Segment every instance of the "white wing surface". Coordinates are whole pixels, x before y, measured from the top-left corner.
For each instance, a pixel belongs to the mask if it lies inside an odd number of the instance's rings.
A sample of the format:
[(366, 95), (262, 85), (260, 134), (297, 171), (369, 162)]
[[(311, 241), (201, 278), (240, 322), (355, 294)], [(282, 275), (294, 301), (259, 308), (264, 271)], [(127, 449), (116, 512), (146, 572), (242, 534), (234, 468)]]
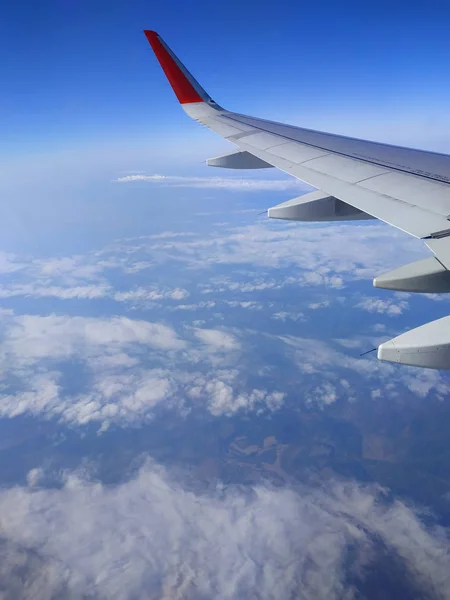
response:
[[(211, 160), (210, 165), (232, 168), (261, 168), (273, 166), (321, 190), (307, 198), (299, 198), (269, 210), (269, 216), (299, 220), (336, 220), (368, 218), (377, 218), (425, 241), (436, 256), (379, 277), (374, 281), (377, 287), (409, 291), (432, 292), (450, 292), (450, 156), (442, 154), (400, 147), (321, 132), (270, 121), (227, 111), (213, 101), (162, 40), (156, 32), (144, 31), (183, 109), (191, 117), (239, 147), (240, 151)], [(427, 327), (421, 327), (409, 332), (395, 352), (395, 362), (432, 368), (450, 368), (450, 317), (448, 326), (447, 342), (443, 344), (441, 335), (439, 347), (427, 342)], [(380, 345), (377, 357), (386, 360), (394, 360), (392, 352), (385, 351), (386, 345)], [(388, 344), (395, 347), (395, 340), (390, 340)], [(249, 154), (256, 160), (249, 160)]]

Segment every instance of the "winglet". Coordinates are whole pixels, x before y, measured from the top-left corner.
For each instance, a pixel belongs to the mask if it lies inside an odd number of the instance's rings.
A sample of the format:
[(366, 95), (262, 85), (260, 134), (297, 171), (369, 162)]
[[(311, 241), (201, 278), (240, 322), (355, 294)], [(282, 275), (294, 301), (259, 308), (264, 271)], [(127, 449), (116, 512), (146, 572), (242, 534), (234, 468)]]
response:
[(143, 30), (164, 72), (180, 103), (184, 104), (204, 102), (215, 105), (215, 103), (204, 90), (155, 31), (147, 30)]

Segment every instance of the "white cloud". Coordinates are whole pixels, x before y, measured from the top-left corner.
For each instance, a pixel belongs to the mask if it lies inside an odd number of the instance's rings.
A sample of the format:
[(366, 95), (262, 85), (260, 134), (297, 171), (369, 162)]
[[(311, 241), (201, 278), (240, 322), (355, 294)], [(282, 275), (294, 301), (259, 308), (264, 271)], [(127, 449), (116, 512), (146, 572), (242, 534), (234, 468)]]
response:
[(171, 310), (178, 310), (195, 311), (199, 309), (212, 309), (216, 307), (216, 301), (205, 301), (203, 302), (194, 303), (188, 304), (179, 304), (168, 308)]
[[(416, 240), (384, 224), (363, 225), (331, 224), (280, 223), (268, 220), (247, 226), (237, 227), (198, 239), (178, 241), (172, 239), (168, 248), (172, 253), (176, 250), (194, 266), (205, 266), (211, 263), (250, 264), (262, 266), (279, 267), (294, 265), (310, 273), (312, 278), (315, 273), (325, 277), (350, 275), (352, 279), (371, 279), (375, 275), (398, 265), (398, 255), (402, 256), (406, 262), (427, 254), (425, 246)], [(147, 247), (149, 251), (164, 250), (164, 242), (153, 241)], [(139, 247), (145, 252), (145, 244)], [(372, 251), (375, 243), (377, 251)]]
[(232, 308), (240, 308), (252, 310), (262, 310), (263, 306), (261, 302), (255, 301), (224, 301), (224, 303), (228, 306)]
[(186, 289), (178, 288), (169, 290), (151, 289), (140, 287), (131, 291), (116, 292), (113, 298), (117, 301), (125, 301), (129, 302), (142, 301), (157, 301), (166, 299), (177, 300), (181, 300), (187, 298), (190, 294)]
[[(23, 383), (26, 389), (12, 394), (0, 394), (0, 416), (12, 418), (26, 413), (34, 415), (45, 416), (49, 414), (59, 416), (64, 409), (65, 404), (60, 401), (60, 388), (59, 383), (60, 373), (53, 371), (42, 373), (27, 373)], [(22, 377), (26, 374), (22, 372)]]
[[(234, 281), (228, 277), (213, 278), (203, 285), (202, 293), (216, 293), (230, 291), (241, 293), (250, 293), (290, 286), (295, 287), (311, 287), (320, 286), (337, 289), (345, 287), (349, 281), (371, 279), (375, 276), (398, 266), (398, 256), (402, 257), (402, 262), (407, 262), (427, 255), (426, 247), (418, 241), (384, 224), (314, 224), (275, 222), (271, 220), (262, 220), (254, 224), (215, 231), (198, 237), (182, 238), (141, 239), (128, 245), (120, 244), (111, 246), (108, 251), (115, 260), (126, 255), (128, 262), (121, 265), (124, 270), (131, 269), (135, 263), (150, 260), (153, 265), (168, 263), (186, 265), (195, 270), (209, 269), (213, 265), (250, 265), (267, 269), (262, 278), (261, 271), (249, 271), (245, 281)], [(280, 273), (268, 270), (290, 268), (293, 275), (280, 278)], [(314, 300), (308, 304), (319, 307), (322, 302)], [(135, 258), (138, 253), (139, 261)]]
[[(171, 354), (183, 351), (188, 344), (179, 338), (173, 329), (165, 325), (116, 317), (108, 319), (100, 319), (51, 315), (47, 317), (24, 315), (17, 317), (12, 317), (4, 332), (4, 340), (0, 349), (4, 374), (15, 377), (18, 381), (9, 393), (4, 385), (0, 399), (0, 416), (11, 417), (23, 414), (56, 418), (81, 425), (94, 420), (106, 426), (112, 421), (126, 423), (142, 421), (149, 416), (157, 403), (163, 400), (174, 402), (174, 391), (177, 387), (173, 373), (145, 365), (149, 354), (153, 355), (154, 362), (167, 362)], [(75, 393), (65, 388), (62, 382), (64, 370), (74, 359), (80, 364), (84, 372), (80, 377), (80, 384), (86, 387), (86, 391)], [(140, 351), (143, 347), (145, 351), (143, 357)], [(177, 400), (182, 405), (182, 398)]]
[[(293, 311), (276, 311), (276, 302), (265, 302), (265, 294), (284, 288), (309, 285), (343, 286), (350, 279), (365, 278), (372, 269), (392, 260), (402, 249), (412, 254), (424, 250), (419, 244), (383, 225), (304, 225), (267, 222), (199, 236), (169, 232), (122, 241), (92, 255), (29, 261), (26, 272), (35, 279), (30, 283), (14, 283), (0, 290), (5, 296), (18, 294), (67, 298), (114, 298), (118, 301), (143, 305), (165, 300), (169, 310), (217, 309), (224, 307), (260, 310), (264, 307), (272, 310), (271, 319), (294, 321), (303, 318), (304, 305)], [(201, 398), (204, 407), (215, 414), (232, 414), (238, 410), (269, 410), (279, 402), (280, 390), (266, 389), (266, 383), (249, 387), (245, 379), (223, 380), (216, 371), (237, 368), (242, 374), (249, 367), (242, 335), (214, 327), (213, 319), (224, 318), (209, 312), (208, 321), (183, 330), (183, 340), (169, 325), (119, 317), (99, 319), (50, 315), (45, 317), (27, 315), (12, 317), (5, 329), (0, 354), (3, 370), (21, 379), (24, 386), (13, 394), (4, 393), (1, 408), (3, 416), (28, 413), (55, 416), (77, 423), (95, 420), (102, 423), (131, 421), (134, 407), (136, 419), (147, 418), (156, 405), (181, 406), (192, 386), (186, 373), (195, 367), (210, 385), (208, 393), (204, 384)], [(376, 361), (373, 355), (365, 359), (350, 351), (365, 340), (336, 340), (339, 345), (349, 348), (347, 355), (324, 342), (291, 338), (283, 339), (287, 347), (280, 350), (280, 356), (288, 355), (311, 386), (309, 376), (322, 377), (324, 382), (335, 386), (344, 369), (364, 376), (376, 384), (395, 374), (399, 383), (420, 396), (434, 390), (440, 398), (448, 387), (441, 378), (413, 378), (409, 371), (397, 376), (396, 368)], [(178, 304), (192, 291), (174, 283), (174, 288), (142, 286), (116, 292), (103, 278), (106, 271), (114, 267), (131, 274), (140, 265), (150, 265), (174, 260), (195, 269), (210, 268), (211, 264), (246, 265), (233, 268), (233, 276), (209, 277), (198, 287), (202, 293), (215, 295), (210, 301)], [(91, 387), (69, 397), (61, 374), (73, 359), (87, 372)], [(407, 301), (393, 297), (389, 299), (359, 298), (361, 309), (394, 315), (408, 307)], [(328, 306), (331, 301), (309, 296), (305, 302), (312, 309)], [(382, 250), (373, 253), (374, 239)], [(271, 269), (287, 268), (281, 276)], [(115, 397), (108, 397), (108, 389), (116, 389)], [(222, 291), (228, 294), (223, 300), (216, 294)], [(233, 280), (237, 275), (243, 275), (245, 281)], [(324, 400), (333, 396), (324, 390)], [(334, 295), (333, 303), (342, 301)], [(145, 387), (145, 379), (153, 383)]]
[(304, 314), (300, 312), (298, 313), (292, 313), (284, 311), (279, 311), (281, 312), (274, 313), (271, 317), (272, 319), (277, 320), (284, 322), (290, 320), (295, 322), (301, 320), (305, 320)]
[[(241, 346), (235, 336), (223, 330), (185, 327), (184, 331), (191, 339), (181, 339), (174, 330), (166, 325), (121, 317), (99, 319), (51, 315), (46, 317), (30, 315), (15, 316), (8, 314), (4, 323), (3, 342), (0, 347), (0, 353), (4, 382), (0, 396), (0, 417), (11, 417), (28, 414), (45, 418), (56, 418), (67, 423), (82, 425), (92, 422), (98, 423), (103, 431), (113, 422), (125, 425), (141, 423), (153, 416), (157, 405), (169, 410), (187, 411), (193, 405), (204, 408), (214, 415), (230, 415), (240, 411), (275, 411), (283, 404), (284, 394), (275, 390), (247, 389), (245, 380), (239, 374), (246, 371)], [(73, 361), (81, 369), (76, 393), (65, 382), (65, 371), (72, 368)], [(12, 376), (14, 383), (10, 389), (8, 381)]]
[(352, 339), (344, 338), (346, 339), (339, 338), (335, 338), (334, 341), (335, 342), (344, 347), (349, 349), (353, 349), (360, 348), (362, 345), (362, 341), (359, 339)]
[(70, 257), (39, 259), (34, 260), (31, 265), (35, 272), (37, 277), (46, 278), (60, 278), (67, 284), (77, 283), (80, 279), (87, 280), (98, 279), (103, 267), (100, 262), (94, 263), (87, 262), (85, 256), (79, 255)]
[(174, 187), (196, 188), (209, 189), (224, 189), (234, 191), (275, 191), (294, 190), (296, 191), (308, 189), (306, 185), (298, 180), (294, 179), (252, 179), (217, 177), (189, 177), (165, 175), (145, 175), (140, 174), (120, 177), (114, 181), (121, 183), (128, 183), (137, 181)]
[(38, 476), (29, 476), (32, 486), (0, 490), (0, 531), (2, 535), (0, 569), (2, 588), (9, 596), (26, 600), (64, 596), (132, 599), (144, 597), (157, 600), (211, 598), (235, 599), (256, 597), (272, 600), (297, 596), (300, 589), (303, 597), (334, 600), (353, 598), (366, 573), (377, 570), (379, 561), (389, 559), (396, 582), (418, 597), (450, 598), (450, 564), (448, 534), (443, 528), (424, 525), (420, 515), (400, 501), (389, 501), (381, 490), (352, 483), (332, 482), (320, 489), (276, 489), (258, 485), (248, 489), (229, 487), (202, 493), (183, 488), (183, 479), (178, 473), (176, 480), (160, 467), (147, 462), (132, 480), (116, 485), (103, 485), (75, 473), (67, 473), (62, 488), (40, 489)]
[(259, 408), (272, 411), (277, 410), (282, 406), (285, 394), (280, 392), (274, 392), (268, 393), (266, 390), (254, 389), (246, 393), (234, 394), (233, 390), (230, 386), (219, 380), (220, 381), (211, 381), (206, 384), (204, 391), (208, 398), (208, 404), (211, 414), (216, 416), (223, 415), (230, 416), (238, 412), (243, 410), (247, 412), (257, 410)]
[(66, 287), (51, 285), (44, 286), (33, 284), (17, 284), (9, 286), (0, 286), (0, 298), (7, 298), (19, 296), (28, 296), (37, 298), (54, 297), (62, 300), (75, 299), (91, 299), (102, 298), (109, 295), (111, 287), (107, 284), (91, 285), (80, 285), (72, 287)]
[(145, 369), (134, 364), (130, 370), (128, 363), (120, 365), (118, 360), (114, 362), (99, 360), (91, 358), (90, 385), (86, 392), (74, 395), (63, 389), (61, 382), (61, 372), (55, 370), (42, 373), (37, 372), (24, 373), (23, 389), (10, 394), (0, 394), (0, 417), (12, 418), (21, 415), (31, 415), (43, 418), (56, 418), (69, 424), (84, 425), (91, 422), (101, 424), (102, 431), (114, 422), (124, 425), (142, 423), (152, 416), (154, 408), (164, 400), (164, 407), (181, 408), (183, 404), (183, 397), (177, 397), (174, 393), (178, 388), (178, 384), (173, 374), (164, 369)]
[(370, 297), (364, 297), (354, 306), (368, 312), (382, 314), (386, 314), (389, 316), (397, 316), (401, 314), (410, 307), (406, 300), (398, 300), (398, 301), (387, 299), (382, 299)]
[(141, 423), (152, 416), (152, 411), (156, 405), (163, 401), (166, 407), (172, 396), (173, 389), (176, 385), (170, 372), (156, 369), (137, 369), (130, 372), (119, 373), (114, 370), (109, 373), (104, 373), (94, 381), (88, 394), (79, 396), (66, 405), (62, 414), (62, 419), (68, 422), (83, 425), (89, 422), (101, 422), (103, 431), (112, 422), (118, 421), (122, 424), (133, 423)]
[(43, 477), (45, 471), (41, 468), (32, 468), (28, 473), (26, 479), (27, 479), (27, 483), (29, 487), (33, 487), (38, 485)]
[[(280, 278), (279, 272), (253, 272), (249, 269), (246, 281), (233, 281), (230, 277), (213, 278), (200, 290), (204, 293), (233, 292), (247, 294), (285, 287), (310, 287), (321, 286), (338, 289), (347, 285), (349, 281), (372, 278), (376, 275), (398, 265), (398, 256), (404, 256), (404, 262), (425, 255), (425, 247), (417, 241), (383, 224), (353, 225), (282, 223), (265, 220), (248, 226), (223, 229), (198, 236), (190, 232), (167, 232), (123, 240), (90, 255), (24, 261), (17, 276), (19, 280), (0, 288), (0, 296), (30, 295), (35, 297), (84, 298), (114, 297), (119, 301), (139, 302), (176, 299), (180, 299), (190, 292), (182, 287), (167, 289), (140, 287), (130, 290), (114, 291), (107, 280), (108, 270), (119, 269), (128, 275), (165, 264), (186, 265), (198, 271), (218, 264), (227, 265), (239, 264), (271, 269), (290, 268), (295, 275)], [(326, 306), (319, 301), (310, 302), (311, 307)], [(379, 303), (370, 309), (376, 311), (385, 310)], [(404, 299), (395, 304), (404, 311)], [(391, 309), (386, 308), (388, 315), (396, 310), (393, 304)], [(377, 243), (377, 252), (373, 251), (373, 244)]]
[(325, 300), (327, 301), (316, 302), (308, 304), (308, 308), (309, 308), (312, 310), (317, 310), (321, 308), (326, 308), (330, 305), (330, 301), (329, 300)]
[(191, 399), (204, 401), (210, 413), (215, 416), (231, 416), (238, 412), (255, 412), (259, 414), (265, 411), (273, 412), (280, 409), (284, 403), (285, 393), (278, 391), (270, 391), (262, 389), (247, 389), (240, 381), (242, 374), (236, 369), (216, 370), (214, 376), (206, 376), (198, 375), (189, 381), (187, 393)]
[[(186, 298), (191, 294), (184, 288), (163, 289), (156, 287), (147, 288), (145, 287), (138, 287), (132, 290), (120, 291), (115, 292), (110, 284), (104, 283), (70, 286), (60, 286), (47, 283), (43, 284), (39, 282), (33, 282), (31, 283), (14, 284), (0, 286), (0, 298), (7, 298), (21, 296), (25, 296), (37, 298), (54, 297), (62, 300), (79, 299), (95, 299), (109, 297), (119, 302), (135, 302), (133, 303), (154, 302), (168, 299), (171, 300), (181, 300)], [(133, 273), (140, 269), (134, 268)]]
[(331, 345), (324, 341), (293, 336), (280, 336), (279, 339), (285, 343), (287, 355), (291, 357), (294, 363), (300, 371), (306, 374), (319, 374), (323, 377), (337, 379), (341, 376), (337, 369), (344, 369), (363, 374), (366, 376), (382, 376), (382, 371), (388, 375), (392, 375), (396, 367), (378, 361), (374, 361), (369, 358), (360, 357), (356, 354), (351, 356), (333, 348)]
[[(450, 382), (445, 371), (426, 370), (389, 364), (376, 360), (373, 353), (361, 358), (359, 352), (353, 351), (351, 340), (333, 340), (341, 346), (347, 346), (351, 354), (346, 354), (324, 341), (298, 337), (290, 335), (277, 337), (286, 345), (286, 353), (296, 367), (303, 375), (320, 378), (319, 394), (313, 392), (311, 397), (316, 401), (321, 394), (325, 397), (330, 397), (327, 392), (332, 388), (324, 389), (325, 382), (334, 385), (340, 380), (342, 386), (342, 376), (344, 371), (351, 372), (353, 379), (356, 374), (365, 378), (359, 382), (367, 389), (368, 385), (379, 387), (383, 382), (383, 397), (393, 398), (406, 389), (420, 397), (425, 397), (432, 391), (442, 400), (450, 393)], [(378, 344), (379, 340), (367, 339), (367, 346)], [(359, 345), (363, 345), (364, 339), (359, 337)], [(353, 394), (349, 393), (345, 395), (351, 400)], [(268, 335), (269, 340), (276, 336)], [(343, 394), (347, 386), (343, 386)]]
[(319, 386), (309, 394), (307, 396), (307, 403), (314, 403), (322, 407), (329, 405), (333, 403), (338, 399), (338, 395), (336, 387), (330, 383), (325, 383)]
[(436, 370), (416, 369), (406, 369), (401, 373), (402, 381), (407, 388), (419, 397), (425, 398), (433, 389), (441, 400), (445, 400), (450, 392), (450, 381), (448, 377), (443, 376), (443, 373)]
[(13, 273), (19, 271), (23, 269), (27, 266), (27, 263), (22, 261), (19, 257), (13, 254), (4, 252), (0, 252), (0, 274), (8, 274)]
[(125, 317), (115, 317), (107, 319), (50, 315), (50, 316), (23, 315), (14, 318), (11, 327), (7, 330), (2, 348), (2, 353), (4, 357), (12, 356), (13, 360), (17, 360), (25, 363), (45, 358), (67, 358), (74, 355), (90, 353), (91, 349), (100, 349), (107, 352), (131, 344), (144, 344), (150, 347), (168, 350), (182, 349), (185, 345), (172, 328), (162, 324), (129, 319)]
[(239, 349), (240, 345), (235, 338), (235, 337), (228, 333), (215, 329), (201, 329), (197, 328), (194, 332), (198, 338), (212, 349), (217, 350), (222, 350), (226, 351)]
[(282, 284), (273, 280), (266, 280), (256, 279), (250, 283), (242, 281), (238, 282), (227, 278), (222, 277), (215, 279), (211, 279), (208, 284), (200, 284), (199, 286), (201, 293), (206, 294), (229, 291), (243, 293), (250, 293), (272, 289), (281, 289)]
[(299, 280), (305, 285), (317, 286), (318, 285), (325, 285), (330, 287), (339, 289), (344, 286), (344, 282), (342, 278), (336, 275), (328, 275), (328, 274), (310, 271), (306, 271), (299, 276)]

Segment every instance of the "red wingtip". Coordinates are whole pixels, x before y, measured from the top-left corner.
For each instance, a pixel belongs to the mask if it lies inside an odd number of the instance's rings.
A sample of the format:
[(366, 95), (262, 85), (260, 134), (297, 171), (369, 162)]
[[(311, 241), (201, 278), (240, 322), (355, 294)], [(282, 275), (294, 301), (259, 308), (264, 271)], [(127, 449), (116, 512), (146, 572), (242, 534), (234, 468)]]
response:
[(144, 33), (149, 41), (152, 39), (158, 38), (159, 36), (157, 32), (152, 30), (144, 30)]
[(204, 100), (190, 82), (186, 75), (187, 71), (174, 55), (155, 31), (149, 30), (143, 30), (164, 72), (178, 99), (181, 104), (203, 102)]

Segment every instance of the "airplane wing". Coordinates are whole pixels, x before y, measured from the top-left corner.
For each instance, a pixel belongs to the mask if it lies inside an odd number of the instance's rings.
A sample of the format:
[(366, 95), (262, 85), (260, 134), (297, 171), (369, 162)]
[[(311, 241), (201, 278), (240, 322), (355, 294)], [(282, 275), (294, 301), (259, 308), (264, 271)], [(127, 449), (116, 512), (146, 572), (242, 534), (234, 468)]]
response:
[[(370, 218), (380, 219), (424, 241), (435, 255), (378, 277), (373, 281), (376, 287), (412, 292), (450, 292), (450, 156), (331, 134), (248, 116), (226, 110), (213, 101), (155, 31), (144, 31), (182, 107), (189, 116), (239, 147), (238, 151), (208, 160), (210, 166), (230, 168), (262, 168), (275, 167), (309, 184), (319, 190), (268, 209), (269, 217), (300, 221), (347, 220)], [(450, 316), (408, 332), (379, 346), (378, 359), (431, 368), (450, 368)]]

